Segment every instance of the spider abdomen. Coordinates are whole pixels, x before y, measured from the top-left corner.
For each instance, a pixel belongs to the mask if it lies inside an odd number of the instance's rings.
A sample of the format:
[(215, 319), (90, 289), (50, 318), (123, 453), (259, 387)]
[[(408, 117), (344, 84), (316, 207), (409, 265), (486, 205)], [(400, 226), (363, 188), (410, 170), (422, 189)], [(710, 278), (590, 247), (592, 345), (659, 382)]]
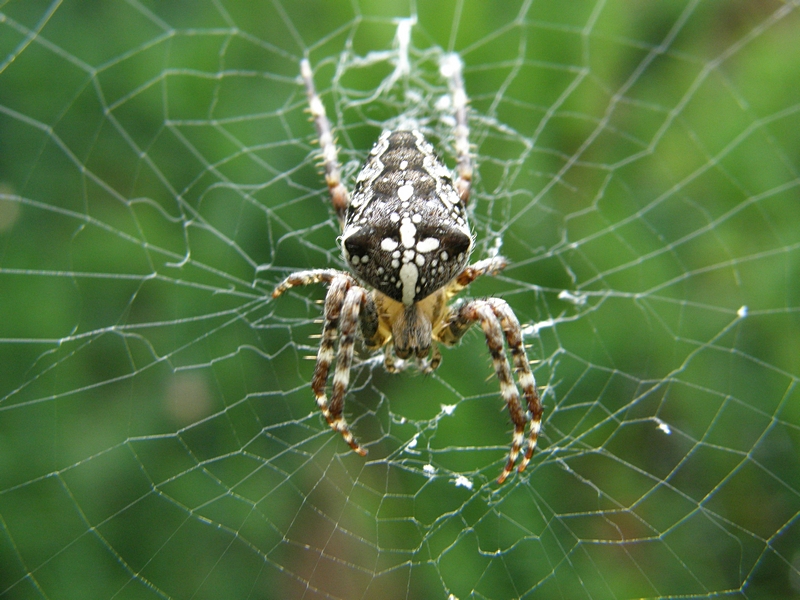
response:
[(344, 258), (359, 278), (396, 301), (410, 305), (423, 299), (452, 280), (467, 265), (472, 248), (472, 238), (463, 203), (456, 192), (449, 172), (434, 153), (433, 148), (418, 130), (384, 131), (376, 143), (358, 176), (347, 213), (341, 241)]

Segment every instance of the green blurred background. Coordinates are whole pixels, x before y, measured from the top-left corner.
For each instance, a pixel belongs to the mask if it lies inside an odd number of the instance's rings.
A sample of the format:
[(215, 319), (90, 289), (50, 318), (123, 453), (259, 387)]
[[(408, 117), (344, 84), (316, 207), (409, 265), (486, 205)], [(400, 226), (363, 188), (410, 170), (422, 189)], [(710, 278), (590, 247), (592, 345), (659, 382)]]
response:
[[(164, 2), (18, 0), (0, 5), (0, 598), (481, 598), (800, 597), (800, 411), (797, 387), (800, 368), (800, 23), (798, 2), (654, 2), (650, 0), (575, 2)], [(418, 119), (452, 166), (450, 121), (435, 106), (446, 90), (437, 62), (449, 50), (461, 54), (471, 106), (472, 139), (478, 164), (473, 223), (478, 239), (475, 260), (499, 247), (512, 263), (501, 276), (477, 281), (467, 295), (501, 295), (525, 325), (546, 410), (541, 447), (526, 473), (496, 486), (511, 434), (484, 342), (476, 330), (429, 376), (389, 375), (365, 354), (355, 367), (346, 413), (370, 453), (366, 460), (349, 452), (316, 412), (309, 387), (323, 288), (301, 289), (272, 302), (271, 287), (292, 269), (342, 266), (298, 74), (300, 58), (310, 58), (351, 178), (382, 127), (403, 115)], [(398, 58), (395, 37), (401, 20), (413, 18), (409, 71), (388, 87)]]

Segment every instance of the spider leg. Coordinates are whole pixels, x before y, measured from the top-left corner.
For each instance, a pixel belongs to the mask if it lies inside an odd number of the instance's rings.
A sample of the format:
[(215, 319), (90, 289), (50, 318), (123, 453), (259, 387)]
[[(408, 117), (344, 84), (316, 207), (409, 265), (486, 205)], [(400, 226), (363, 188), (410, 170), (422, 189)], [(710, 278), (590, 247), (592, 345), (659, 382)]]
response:
[(519, 472), (524, 471), (532, 457), (536, 447), (541, 427), (543, 409), (534, 378), (524, 347), (520, 325), (518, 320), (509, 306), (505, 301), (498, 298), (486, 299), (491, 305), (495, 315), (499, 318), (501, 326), (505, 334), (508, 347), (511, 353), (518, 382), (525, 398), (530, 416), (530, 428), (527, 446), (524, 456), (518, 467)]
[(442, 73), (448, 77), (451, 100), (455, 115), (454, 143), (457, 157), (457, 178), (454, 185), (464, 206), (468, 205), (473, 174), (473, 166), (470, 152), (467, 107), (468, 102), (462, 74), (463, 64), (459, 56), (453, 53), (444, 57), (441, 67)]
[[(367, 291), (360, 287), (353, 287), (348, 290), (341, 305), (341, 311), (339, 328), (340, 338), (333, 381), (333, 385), (330, 403), (326, 405), (321, 402), (320, 407), (325, 417), (332, 429), (339, 431), (344, 439), (356, 453), (364, 456), (368, 452), (354, 438), (343, 416), (344, 402), (344, 396), (349, 382), (351, 365), (354, 353), (354, 345), (359, 324), (359, 314), (362, 306), (367, 302), (368, 296)], [(317, 395), (318, 404), (321, 396), (324, 400), (324, 382), (322, 388), (322, 396)], [(333, 340), (330, 340), (331, 352)]]
[(508, 260), (502, 256), (498, 255), (477, 262), (468, 266), (449, 283), (444, 291), (447, 299), (452, 298), (473, 282), (479, 277), (486, 274), (495, 275), (504, 269), (508, 264)]
[(321, 150), (326, 182), (330, 193), (333, 206), (340, 224), (343, 228), (345, 220), (345, 215), (349, 202), (349, 194), (341, 180), (341, 169), (338, 159), (337, 147), (334, 141), (331, 125), (327, 117), (325, 108), (314, 86), (312, 69), (308, 60), (303, 58), (300, 65), (302, 77), (305, 87), (311, 114), (314, 122)]
[[(360, 323), (359, 314), (362, 305), (370, 306), (370, 300), (366, 290), (359, 286), (354, 278), (347, 273), (333, 269), (317, 269), (294, 273), (277, 286), (272, 295), (274, 299), (292, 287), (317, 283), (330, 284), (325, 300), (323, 326), (311, 387), (318, 406), (332, 429), (339, 431), (344, 439), (354, 451), (363, 456), (367, 452), (354, 438), (343, 416), (344, 396), (349, 379), (349, 372), (353, 356), (356, 331)], [(329, 404), (326, 392), (329, 371), (335, 355), (334, 348), (338, 333), (341, 335), (334, 376), (332, 397)]]
[(505, 268), (509, 264), (506, 258), (500, 255), (481, 260), (472, 265), (467, 266), (456, 278), (451, 285), (450, 296), (454, 295), (477, 279), (479, 277), (486, 274), (495, 275)]
[[(520, 472), (524, 470), (533, 455), (541, 426), (542, 407), (533, 375), (530, 369), (524, 348), (519, 323), (507, 303), (501, 299), (491, 298), (468, 302), (448, 318), (446, 326), (439, 334), (439, 340), (449, 345), (455, 344), (475, 322), (480, 322), (493, 363), (495, 373), (500, 384), (501, 395), (507, 406), (514, 430), (507, 463), (497, 481), (502, 484), (514, 468), (524, 442), (526, 422), (531, 418), (531, 427), (527, 448), (518, 468)], [(525, 396), (530, 416), (523, 409), (505, 350), (504, 336), (510, 350), (519, 382)]]
[(352, 276), (345, 272), (334, 269), (315, 269), (311, 270), (299, 271), (290, 275), (279, 284), (272, 293), (272, 298), (277, 298), (286, 291), (294, 287), (309, 285), (319, 283), (324, 283), (330, 285), (334, 279), (340, 278), (346, 281), (349, 287), (357, 285), (356, 281)]

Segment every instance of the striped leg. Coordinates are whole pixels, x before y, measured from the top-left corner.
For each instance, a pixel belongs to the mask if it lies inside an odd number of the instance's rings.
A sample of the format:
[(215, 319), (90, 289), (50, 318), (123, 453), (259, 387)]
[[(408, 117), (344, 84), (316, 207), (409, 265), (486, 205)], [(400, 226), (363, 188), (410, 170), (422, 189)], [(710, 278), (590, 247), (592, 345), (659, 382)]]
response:
[[(320, 407), (325, 417), (332, 429), (339, 431), (344, 439), (356, 453), (363, 456), (368, 453), (354, 438), (343, 416), (344, 402), (344, 396), (349, 382), (351, 365), (354, 353), (354, 345), (359, 324), (359, 314), (362, 307), (368, 300), (368, 295), (364, 288), (358, 287), (353, 287), (347, 290), (341, 308), (341, 314), (339, 318), (339, 327), (340, 337), (332, 388), (331, 399), (329, 404), (320, 403)], [(321, 396), (317, 395), (318, 404)], [(323, 385), (323, 400), (324, 398), (324, 383)], [(333, 340), (331, 340), (331, 354)]]
[(495, 275), (504, 269), (509, 264), (506, 258), (498, 255), (490, 258), (484, 259), (466, 267), (456, 278), (450, 285), (448, 289), (448, 296), (451, 297), (459, 292), (474, 281), (479, 277), (486, 274)]
[(327, 117), (325, 108), (315, 89), (311, 67), (308, 59), (303, 59), (300, 65), (302, 78), (305, 86), (310, 112), (313, 118), (320, 146), (326, 181), (334, 208), (340, 225), (344, 226), (346, 210), (349, 204), (349, 193), (341, 181), (341, 169), (338, 159), (338, 152), (334, 140), (331, 125)]
[(520, 325), (518, 320), (509, 306), (505, 301), (498, 298), (486, 299), (492, 306), (495, 315), (499, 318), (501, 326), (505, 334), (508, 347), (512, 356), (516, 376), (525, 398), (530, 416), (530, 429), (526, 451), (518, 468), (519, 472), (524, 471), (531, 459), (536, 447), (541, 426), (543, 409), (534, 378), (524, 347)]
[(514, 468), (525, 439), (525, 427), (529, 418), (522, 406), (518, 389), (514, 381), (506, 353), (504, 341), (507, 341), (513, 359), (516, 372), (530, 411), (531, 429), (527, 449), (518, 469), (524, 471), (533, 454), (541, 425), (542, 408), (524, 348), (519, 323), (508, 305), (502, 300), (494, 298), (470, 301), (450, 317), (447, 328), (441, 332), (440, 338), (443, 343), (454, 344), (463, 336), (473, 323), (480, 322), (493, 363), (496, 375), (500, 384), (501, 395), (507, 406), (514, 428), (511, 447), (507, 463), (497, 481), (502, 484)]
[(470, 191), (473, 174), (473, 166), (470, 152), (467, 107), (468, 101), (462, 76), (463, 64), (459, 56), (455, 54), (448, 54), (442, 61), (440, 69), (443, 75), (447, 77), (449, 81), (450, 94), (456, 122), (454, 135), (455, 139), (455, 147), (457, 158), (457, 175), (455, 187), (465, 207), (469, 200)]
[[(297, 272), (291, 275), (276, 287), (272, 295), (276, 298), (292, 287), (317, 283), (328, 283), (329, 287), (325, 300), (323, 320), (323, 329), (311, 386), (318, 406), (331, 428), (339, 432), (354, 451), (363, 456), (367, 452), (355, 440), (343, 418), (344, 396), (349, 379), (349, 371), (353, 355), (353, 346), (358, 328), (360, 324), (359, 315), (361, 306), (370, 303), (368, 292), (358, 285), (354, 278), (346, 273), (332, 269), (320, 269)], [(329, 404), (326, 392), (327, 381), (333, 359), (336, 339), (340, 333), (341, 337), (334, 376), (332, 398)]]
[(291, 288), (319, 283), (324, 283), (330, 285), (337, 277), (347, 282), (348, 286), (353, 286), (357, 285), (356, 280), (346, 272), (333, 269), (314, 269), (312, 270), (299, 271), (290, 275), (279, 284), (272, 293), (272, 297), (276, 298)]

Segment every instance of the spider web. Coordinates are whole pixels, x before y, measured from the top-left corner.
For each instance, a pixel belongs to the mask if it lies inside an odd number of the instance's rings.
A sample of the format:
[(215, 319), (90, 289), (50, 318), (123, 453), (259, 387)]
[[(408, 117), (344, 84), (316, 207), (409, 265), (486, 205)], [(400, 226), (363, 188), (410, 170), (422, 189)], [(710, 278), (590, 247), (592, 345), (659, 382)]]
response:
[[(800, 287), (800, 126), (798, 2), (433, 2), (184, 2), (20, 0), (0, 3), (0, 523), (0, 596), (10, 598), (477, 598), (800, 597), (799, 325)], [(451, 50), (463, 58), (477, 171), (472, 220), (478, 240), (474, 261), (500, 251), (511, 263), (501, 275), (477, 280), (463, 296), (502, 295), (521, 320), (546, 410), (540, 446), (526, 472), (495, 485), (510, 443), (510, 429), (483, 339), (476, 328), (431, 375), (384, 373), (380, 360), (362, 353), (355, 366), (345, 413), (370, 454), (359, 458), (322, 421), (309, 390), (323, 288), (303, 288), (272, 302), (272, 286), (291, 270), (343, 266), (298, 75), (299, 60), (307, 55), (336, 132), (348, 181), (382, 128), (410, 119), (419, 124), (452, 167), (452, 119), (438, 62)]]

